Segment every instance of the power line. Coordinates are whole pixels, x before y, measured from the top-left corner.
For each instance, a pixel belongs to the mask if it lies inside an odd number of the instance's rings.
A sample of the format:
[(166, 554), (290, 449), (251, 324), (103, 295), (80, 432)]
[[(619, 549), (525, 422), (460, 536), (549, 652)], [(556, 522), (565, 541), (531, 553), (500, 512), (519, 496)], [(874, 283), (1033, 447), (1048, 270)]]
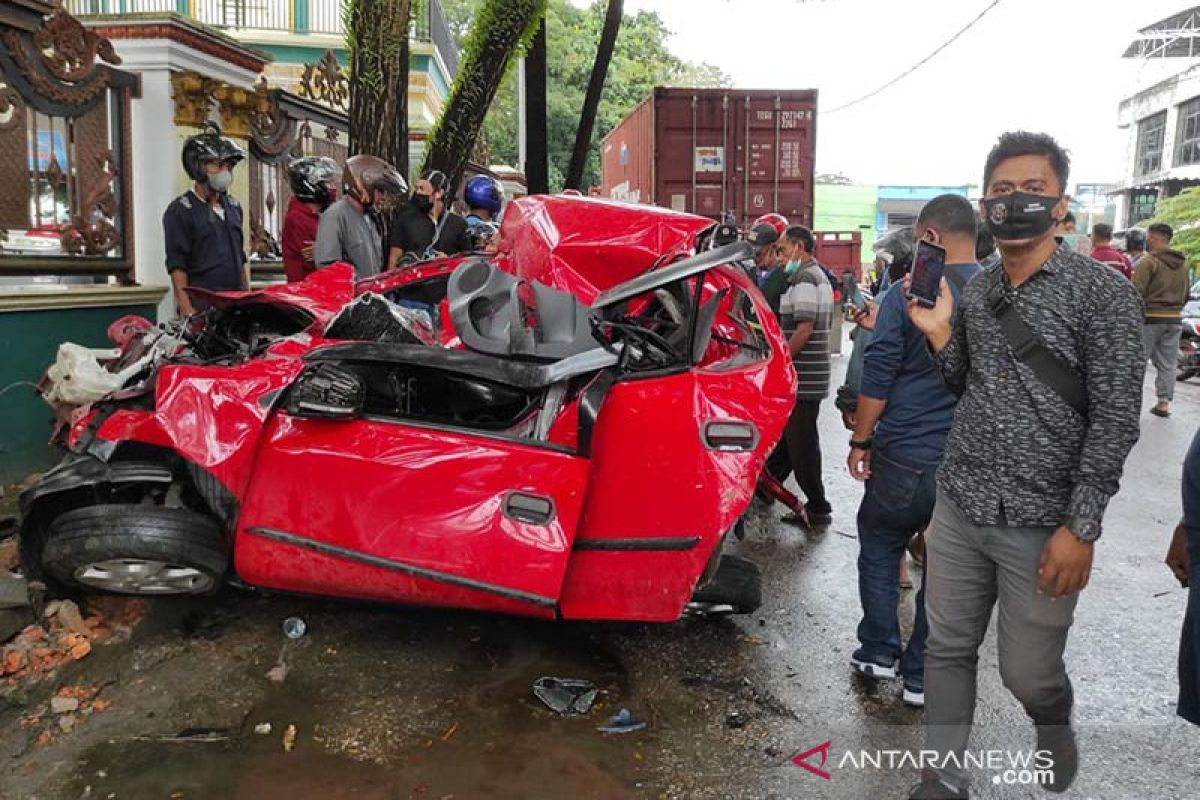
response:
[(983, 9), (978, 15), (924, 58), (891, 80), (872, 91), (852, 101), (828, 110), (822, 111), (823, 116), (834, 113), (856, 105), (873, 97), (894, 85), (928, 62), (953, 43), (968, 31), (1002, 1), (994, 0)]

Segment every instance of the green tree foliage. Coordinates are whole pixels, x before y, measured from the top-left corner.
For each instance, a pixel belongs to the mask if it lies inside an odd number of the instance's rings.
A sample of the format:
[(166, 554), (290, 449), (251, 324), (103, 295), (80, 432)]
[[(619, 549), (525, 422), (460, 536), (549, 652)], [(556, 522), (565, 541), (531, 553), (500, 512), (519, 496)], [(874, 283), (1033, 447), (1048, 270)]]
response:
[(457, 183), (481, 134), (486, 116), (502, 80), (519, 49), (534, 35), (545, 12), (546, 0), (483, 0), (471, 20), (469, 30), (462, 46), (462, 59), (442, 115), (430, 135), (423, 170), (437, 169), (449, 176), (452, 185)]
[[(583, 187), (600, 184), (599, 141), (657, 86), (728, 87), (730, 78), (713, 65), (684, 62), (668, 50), (666, 42), (670, 32), (656, 12), (625, 13), (598, 110), (591, 151), (584, 173)], [(549, 60), (548, 132), (550, 156), (550, 182), (552, 190), (561, 189), (569, 162), (607, 4), (606, 0), (597, 0), (588, 8), (577, 8), (566, 0), (548, 0), (546, 13)], [(485, 137), (494, 163), (518, 163), (517, 69), (509, 68), (485, 122)], [(472, 25), (483, 0), (441, 0), (454, 36), (463, 36)]]
[(1164, 223), (1170, 225), (1175, 231), (1170, 247), (1178, 250), (1187, 256), (1189, 267), (1193, 269), (1200, 260), (1200, 187), (1191, 187), (1183, 190), (1180, 194), (1160, 201), (1154, 218), (1149, 223)]

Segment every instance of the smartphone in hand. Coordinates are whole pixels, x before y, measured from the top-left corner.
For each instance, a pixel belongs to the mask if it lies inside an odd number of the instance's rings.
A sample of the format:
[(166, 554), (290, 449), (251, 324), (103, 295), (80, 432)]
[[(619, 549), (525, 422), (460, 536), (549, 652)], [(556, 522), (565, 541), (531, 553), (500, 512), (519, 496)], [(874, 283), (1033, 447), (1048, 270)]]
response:
[(928, 308), (932, 308), (936, 305), (946, 264), (946, 250), (940, 246), (923, 239), (918, 242), (914, 255), (910, 282), (905, 296)]

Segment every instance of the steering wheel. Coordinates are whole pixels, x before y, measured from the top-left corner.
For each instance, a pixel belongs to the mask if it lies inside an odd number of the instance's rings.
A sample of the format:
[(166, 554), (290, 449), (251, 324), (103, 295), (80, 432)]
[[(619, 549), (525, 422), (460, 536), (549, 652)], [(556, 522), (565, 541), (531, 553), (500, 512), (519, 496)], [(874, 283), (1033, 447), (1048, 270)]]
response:
[[(643, 355), (657, 366), (667, 366), (678, 360), (679, 355), (675, 349), (666, 339), (656, 332), (640, 326), (624, 318), (614, 321), (591, 320), (592, 333), (605, 350), (626, 360), (629, 355), (629, 347), (634, 346), (641, 350)], [(606, 334), (617, 330), (629, 338), (624, 351), (619, 350)]]

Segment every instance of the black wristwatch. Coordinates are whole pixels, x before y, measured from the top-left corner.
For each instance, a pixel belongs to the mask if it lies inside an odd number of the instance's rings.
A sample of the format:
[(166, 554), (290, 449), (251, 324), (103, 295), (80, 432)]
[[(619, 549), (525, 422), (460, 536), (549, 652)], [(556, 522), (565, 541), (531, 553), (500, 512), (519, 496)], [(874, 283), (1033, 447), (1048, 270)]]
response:
[(858, 441), (852, 438), (850, 441), (850, 449), (870, 450), (872, 446), (872, 439), (868, 438), (862, 441)]

